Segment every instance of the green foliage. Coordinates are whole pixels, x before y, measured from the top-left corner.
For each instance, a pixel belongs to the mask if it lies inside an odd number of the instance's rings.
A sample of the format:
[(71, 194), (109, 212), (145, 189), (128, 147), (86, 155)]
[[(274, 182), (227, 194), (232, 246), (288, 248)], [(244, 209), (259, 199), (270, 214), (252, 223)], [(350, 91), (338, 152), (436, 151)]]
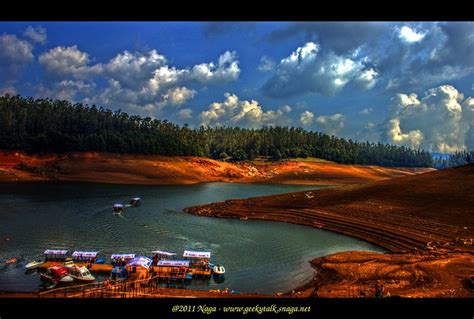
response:
[(432, 166), (433, 162), (431, 156), (428, 152), (378, 143), (356, 142), (317, 132), (308, 132), (301, 128), (287, 127), (263, 127), (259, 129), (247, 129), (236, 127), (201, 127), (197, 129), (191, 129), (186, 125), (182, 127), (164, 120), (145, 118), (117, 111), (79, 104), (73, 105), (66, 101), (27, 98), (6, 95), (0, 98), (0, 149), (24, 150), (32, 153), (47, 152), (60, 153), (74, 151), (102, 151), (120, 153), (147, 154), (157, 154), (169, 156), (198, 156), (219, 159), (223, 155), (230, 154), (235, 161), (252, 160), (260, 156), (277, 159), (314, 157), (340, 163), (355, 164), (372, 164), (386, 166), (406, 166), (417, 167)]

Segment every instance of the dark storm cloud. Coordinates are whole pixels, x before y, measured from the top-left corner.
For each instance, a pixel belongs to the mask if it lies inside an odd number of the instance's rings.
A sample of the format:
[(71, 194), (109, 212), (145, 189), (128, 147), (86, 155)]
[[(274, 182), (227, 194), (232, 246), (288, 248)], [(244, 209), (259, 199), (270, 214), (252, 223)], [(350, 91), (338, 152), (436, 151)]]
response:
[(288, 38), (301, 37), (303, 41), (316, 41), (326, 48), (330, 49), (339, 54), (355, 49), (362, 45), (367, 44), (376, 40), (390, 32), (392, 23), (362, 22), (321, 22), (319, 23), (294, 23), (285, 28), (274, 31), (264, 37), (267, 40), (271, 42), (278, 42), (287, 40)]

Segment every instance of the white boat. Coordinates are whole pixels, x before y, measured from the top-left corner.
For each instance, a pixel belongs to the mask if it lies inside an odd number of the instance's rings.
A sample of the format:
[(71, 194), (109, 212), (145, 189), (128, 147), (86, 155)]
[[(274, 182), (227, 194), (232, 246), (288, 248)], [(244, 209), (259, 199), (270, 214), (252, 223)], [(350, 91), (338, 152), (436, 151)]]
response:
[(213, 268), (213, 274), (220, 276), (224, 275), (225, 273), (225, 268), (221, 265), (215, 265)]
[(75, 280), (88, 283), (96, 281), (95, 280), (95, 278), (86, 267), (82, 266), (83, 267), (74, 266), (72, 267), (67, 267), (68, 272), (71, 277)]
[(26, 270), (32, 270), (38, 268), (41, 264), (42, 266), (43, 262), (36, 261), (33, 261), (29, 262), (29, 263), (25, 265)]

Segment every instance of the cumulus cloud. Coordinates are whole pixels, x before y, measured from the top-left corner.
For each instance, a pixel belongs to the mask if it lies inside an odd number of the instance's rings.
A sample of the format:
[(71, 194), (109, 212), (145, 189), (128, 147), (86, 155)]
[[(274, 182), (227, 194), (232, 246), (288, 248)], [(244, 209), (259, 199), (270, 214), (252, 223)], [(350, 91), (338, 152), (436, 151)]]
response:
[(319, 44), (312, 42), (308, 42), (303, 46), (298, 48), (289, 56), (281, 60), (273, 76), (264, 84), (263, 89), (264, 93), (271, 97), (290, 97), (298, 94), (317, 93), (328, 96), (332, 96), (338, 93), (350, 82), (363, 89), (369, 89), (373, 87), (377, 81), (378, 73), (371, 64), (367, 57), (358, 60), (354, 60), (349, 56), (337, 55), (332, 52), (322, 52)]
[(371, 108), (365, 108), (363, 109), (358, 113), (362, 115), (367, 115), (372, 113), (373, 111), (373, 109)]
[(304, 111), (304, 112), (300, 114), (300, 123), (304, 126), (309, 126), (312, 124), (313, 124), (314, 117), (314, 113), (313, 113), (309, 111)]
[(75, 102), (83, 101), (87, 102), (89, 100), (82, 98), (93, 92), (95, 88), (95, 84), (82, 81), (66, 80), (62, 80), (62, 81), (50, 84), (50, 85), (41, 84), (37, 85), (34, 89), (38, 97), (46, 98), (50, 98)]
[(56, 76), (69, 77), (74, 79), (83, 80), (89, 78), (94, 75), (101, 73), (103, 67), (99, 64), (93, 65), (89, 65), (90, 60), (88, 53), (80, 51), (76, 45), (68, 47), (58, 46), (40, 55), (39, 59), (39, 63), (45, 66), (48, 72)]
[(234, 94), (226, 93), (224, 102), (216, 102), (209, 105), (208, 110), (200, 113), (201, 125), (220, 126), (232, 126), (236, 125), (251, 128), (258, 128), (264, 125), (272, 126), (281, 125), (286, 125), (291, 119), (285, 115), (291, 111), (291, 107), (284, 106), (276, 110), (271, 110), (265, 111), (258, 101), (253, 100), (249, 101), (245, 100), (239, 100), (238, 96)]
[(194, 66), (190, 72), (186, 72), (186, 75), (191, 79), (193, 79), (202, 83), (211, 82), (227, 82), (234, 81), (238, 79), (240, 73), (239, 62), (237, 59), (237, 55), (235, 51), (227, 51), (219, 57), (217, 65), (212, 62), (199, 64)]
[(189, 108), (186, 108), (179, 110), (177, 113), (178, 118), (182, 120), (187, 120), (192, 118), (193, 110)]
[(407, 26), (403, 26), (398, 30), (399, 36), (400, 39), (404, 41), (409, 43), (418, 42), (422, 40), (425, 36), (426, 34), (422, 32), (418, 32), (414, 29), (411, 28)]
[(258, 70), (262, 72), (268, 72), (273, 70), (275, 66), (275, 62), (270, 58), (266, 56), (262, 56), (262, 57), (260, 60), (260, 65), (258, 66)]
[(17, 92), (15, 88), (11, 86), (7, 87), (0, 88), (0, 96), (4, 96), (4, 95), (8, 94), (12, 96), (17, 94)]
[(194, 90), (189, 89), (185, 87), (177, 87), (167, 91), (167, 93), (163, 96), (164, 100), (169, 102), (172, 105), (179, 105), (183, 104), (194, 97), (195, 96), (197, 92)]
[(23, 69), (26, 65), (33, 60), (34, 56), (32, 52), (33, 46), (27, 41), (19, 39), (14, 35), (4, 34), (0, 36), (0, 80), (3, 80), (7, 82), (16, 80)]
[(453, 152), (457, 150), (461, 150), (474, 144), (473, 136), (469, 135), (473, 132), (474, 118), (474, 103), (471, 97), (465, 99), (463, 94), (451, 85), (444, 85), (435, 88), (429, 89), (420, 100), (416, 94), (398, 94), (392, 99), (394, 111), (391, 117), (387, 122), (386, 131), (386, 135), (388, 142), (417, 148), (419, 147), (430, 151), (443, 152)]
[(36, 43), (43, 44), (46, 42), (47, 35), (46, 30), (45, 28), (39, 26), (37, 27), (28, 26), (24, 32), (23, 35), (28, 38), (32, 41)]

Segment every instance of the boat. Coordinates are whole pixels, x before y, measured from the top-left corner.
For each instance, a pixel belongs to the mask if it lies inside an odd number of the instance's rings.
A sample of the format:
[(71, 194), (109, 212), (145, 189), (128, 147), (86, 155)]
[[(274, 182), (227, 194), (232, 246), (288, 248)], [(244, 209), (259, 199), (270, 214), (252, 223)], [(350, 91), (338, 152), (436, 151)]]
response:
[(67, 270), (69, 274), (74, 280), (86, 283), (90, 283), (95, 281), (95, 278), (86, 267), (82, 266), (83, 267), (74, 266), (72, 267), (67, 267)]
[(140, 206), (141, 204), (141, 198), (137, 197), (135, 197), (131, 199), (130, 204), (131, 206), (136, 207)]
[(110, 260), (111, 258), (111, 264), (114, 266), (125, 266), (128, 262), (130, 260), (134, 258), (135, 258), (135, 254), (112, 254)]
[(43, 264), (43, 262), (37, 261), (33, 261), (29, 262), (29, 263), (25, 265), (26, 270), (32, 270), (36, 269)]
[(213, 275), (219, 276), (223, 276), (225, 273), (225, 268), (221, 265), (215, 265), (213, 268)]
[(69, 275), (67, 268), (63, 267), (53, 266), (55, 267), (50, 267), (44, 272), (40, 274), (41, 278), (42, 279), (51, 282), (55, 284), (57, 283), (61, 283), (66, 284), (71, 283), (75, 280)]
[(12, 264), (17, 262), (17, 259), (16, 258), (12, 258), (8, 260), (4, 263), (6, 264), (9, 265), (7, 264)]
[(45, 262), (53, 261), (54, 262), (64, 262), (68, 260), (68, 250), (61, 250), (49, 249), (44, 252), (45, 260)]
[(98, 252), (82, 251), (74, 251), (72, 255), (73, 261), (79, 263), (93, 263), (95, 262), (97, 258)]
[(124, 206), (123, 204), (114, 204), (113, 208), (114, 214), (121, 214), (123, 212)]

